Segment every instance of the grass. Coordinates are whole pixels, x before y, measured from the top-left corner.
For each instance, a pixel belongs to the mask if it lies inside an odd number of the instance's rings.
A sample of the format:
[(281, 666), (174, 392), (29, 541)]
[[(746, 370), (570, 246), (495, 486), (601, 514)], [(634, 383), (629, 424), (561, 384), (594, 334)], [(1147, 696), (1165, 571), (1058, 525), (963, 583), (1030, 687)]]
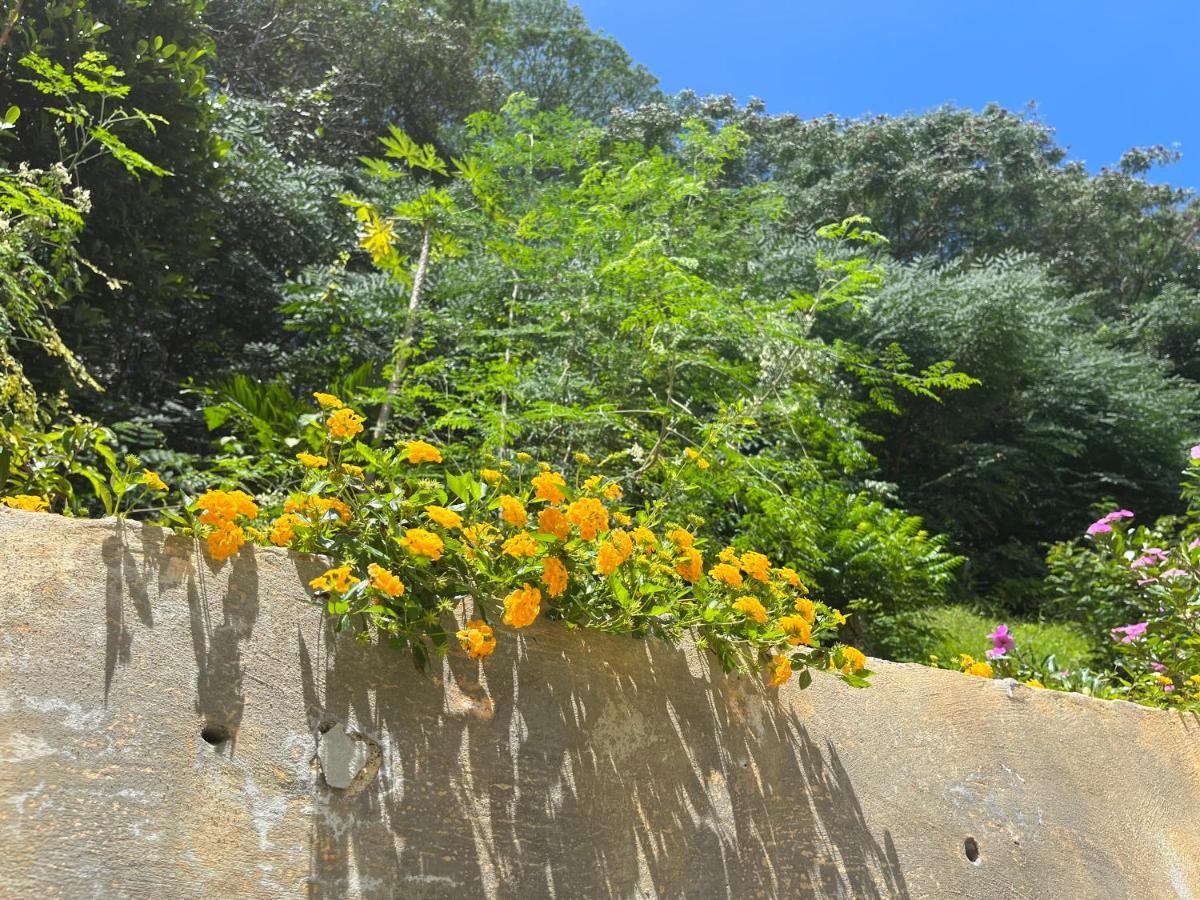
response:
[(938, 656), (944, 666), (963, 652), (981, 660), (992, 644), (986, 636), (999, 624), (1004, 623), (1008, 625), (1019, 650), (1031, 650), (1039, 657), (1054, 654), (1059, 667), (1073, 670), (1089, 665), (1093, 652), (1093, 643), (1090, 637), (1074, 624), (1024, 621), (1011, 616), (985, 616), (963, 606), (947, 606), (930, 610), (929, 617), (938, 634), (931, 647), (931, 653)]

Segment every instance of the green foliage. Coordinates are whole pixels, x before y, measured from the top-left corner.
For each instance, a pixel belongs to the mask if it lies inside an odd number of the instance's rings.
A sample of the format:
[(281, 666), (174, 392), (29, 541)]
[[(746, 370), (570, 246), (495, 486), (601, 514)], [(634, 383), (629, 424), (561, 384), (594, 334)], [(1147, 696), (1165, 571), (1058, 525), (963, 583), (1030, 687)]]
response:
[[(14, 169), (0, 160), (0, 412), (16, 413), (28, 423), (38, 415), (38, 398), (21, 358), (26, 345), (36, 345), (48, 356), (61, 360), (75, 384), (100, 388), (62, 338), (51, 314), (82, 288), (88, 271), (103, 274), (81, 256), (77, 247), (92, 200), (77, 184), (82, 167), (107, 156), (117, 160), (129, 174), (169, 175), (125, 143), (122, 136), (132, 124), (154, 133), (161, 117), (118, 104), (129, 95), (129, 87), (120, 80), (125, 73), (109, 63), (104, 53), (89, 50), (71, 69), (31, 52), (18, 61), (32, 76), (18, 81), (35, 89), (42, 103), (34, 110), (57, 120), (60, 159), (44, 171), (21, 164)], [(3, 118), (9, 129), (20, 119), (20, 107), (11, 106)]]
[[(963, 559), (947, 551), (944, 538), (924, 531), (920, 519), (888, 506), (866, 493), (849, 493), (844, 486), (828, 482), (814, 484), (785, 497), (761, 489), (749, 492), (748, 510), (741, 520), (746, 543), (773, 549), (783, 563), (798, 570), (815, 595), (853, 613), (844, 631), (848, 640), (886, 658), (903, 658), (928, 640), (931, 629), (922, 611), (944, 600)], [(739, 494), (736, 485), (729, 485), (728, 501)]]
[[(49, 0), (26, 6), (0, 54), (0, 95), (23, 110), (0, 154), (41, 171), (63, 161), (95, 212), (77, 236), (78, 255), (104, 276), (83, 267), (70, 290), (71, 302), (51, 315), (64, 343), (108, 394), (76, 390), (74, 374), (58, 361), (35, 355), (23, 361), (28, 379), (44, 395), (63, 389), (76, 393), (76, 409), (128, 412), (129, 403), (141, 395), (157, 392), (172, 370), (163, 361), (183, 354), (170, 346), (171, 331), (181, 323), (180, 308), (196, 297), (194, 280), (210, 246), (208, 189), (213, 182), (216, 150), (209, 131), (211, 109), (205, 83), (205, 64), (212, 47), (199, 22), (204, 0), (167, 0), (151, 3), (133, 0)], [(177, 390), (181, 375), (169, 383), (172, 394)], [(171, 177), (144, 177), (169, 170)]]
[(1183, 498), (1187, 505), (1185, 516), (1161, 518), (1153, 526), (1128, 524), (1135, 516), (1129, 509), (1108, 512), (1088, 527), (1086, 542), (1072, 541), (1052, 546), (1047, 560), (1051, 573), (1047, 583), (1058, 610), (1097, 629), (1109, 667), (1129, 698), (1154, 705), (1200, 708), (1200, 527), (1200, 445), (1192, 448), (1188, 467), (1183, 474)]
[(655, 77), (643, 66), (634, 62), (614, 38), (590, 30), (580, 9), (566, 0), (512, 0), (502, 6), (502, 24), (495, 39), (485, 48), (485, 70), (501, 80), (507, 92), (520, 92), (535, 98), (543, 109), (567, 108), (580, 118), (604, 122), (615, 109), (662, 101)]
[[(144, 502), (154, 499), (162, 486), (155, 488), (138, 458), (131, 455), (120, 455), (113, 449), (114, 437), (110, 430), (81, 419), (72, 419), (49, 431), (41, 431), (21, 423), (10, 416), (0, 422), (0, 498), (23, 496), (42, 499), (50, 510), (72, 516), (129, 514), (132, 499)], [(144, 514), (159, 506), (152, 503), (139, 511)]]
[[(369, 160), (367, 171), (401, 191), (391, 210), (352, 200), (374, 263), (408, 288), (415, 283), (412, 223), (453, 237), (454, 252), (442, 254), (427, 301), (396, 337), (380, 341), (368, 361), (387, 365), (386, 347), (400, 347), (389, 392), (397, 404), (395, 428), (504, 454), (516, 441), (545, 459), (567, 460), (581, 445), (632, 461), (630, 488), (649, 501), (675, 488), (655, 478), (656, 464), (688, 450), (713, 457), (715, 476), (671, 503), (670, 514), (703, 522), (715, 540), (729, 540), (739, 528), (803, 565), (802, 574), (864, 610), (858, 621), (897, 618), (869, 637), (863, 624), (854, 637), (880, 649), (896, 644), (908, 611), (943, 597), (957, 560), (913, 520), (841, 482), (841, 465), (869, 466), (841, 378), (853, 379), (879, 406), (894, 405), (894, 392), (929, 397), (973, 383), (946, 361), (934, 361), (917, 371), (897, 345), (876, 353), (846, 341), (826, 342), (813, 335), (822, 317), (860, 308), (881, 283), (882, 270), (853, 250), (884, 243), (860, 216), (820, 230), (809, 285), (773, 295), (756, 280), (752, 265), (780, 207), (761, 187), (727, 188), (720, 182), (746, 144), (740, 132), (689, 123), (679, 137), (679, 156), (633, 143), (605, 144), (596, 128), (561, 111), (539, 111), (526, 98), (514, 97), (500, 114), (480, 113), (468, 122), (475, 142), (452, 166), (449, 186), (408, 185), (407, 169), (435, 167), (435, 152), (393, 132), (384, 145), (406, 168)], [(355, 320), (376, 334), (400, 323), (383, 315), (379, 284), (325, 270), (296, 286), (288, 310), (321, 327), (320, 309), (355, 298), (363, 304)], [(329, 343), (346, 348), (340, 317)], [(871, 593), (882, 581), (889, 586), (885, 596)]]
[[(1006, 620), (1018, 649), (1040, 660), (1053, 659), (1057, 672), (1087, 669), (1095, 664), (1097, 648), (1093, 637), (1095, 631), (1076, 624), (1062, 622), (1010, 620)], [(945, 606), (929, 610), (928, 615), (936, 640), (926, 648), (912, 648), (911, 661), (926, 662), (932, 655), (938, 663), (955, 661), (963, 652), (981, 660), (993, 645), (987, 636), (997, 625), (996, 619), (962, 606)]]
[(951, 532), (971, 553), (978, 566), (975, 585), (1020, 610), (1035, 604), (1041, 571), (1034, 545), (1066, 536), (1095, 496), (1109, 495), (1153, 512), (1169, 510), (1174, 500), (1173, 476), (1179, 447), (1197, 427), (1197, 387), (1170, 374), (1168, 364), (1135, 347), (1122, 348), (1086, 329), (1094, 319), (1093, 296), (1067, 296), (1041, 265), (1027, 257), (1010, 256), (969, 266), (895, 268), (886, 286), (847, 330), (869, 347), (882, 348), (899, 341), (920, 365), (949, 357), (983, 384), (975, 389), (950, 395), (940, 404), (913, 397), (902, 401), (903, 416), (874, 416), (869, 424), (886, 439), (879, 457), (885, 477), (898, 483), (902, 496), (937, 529)]

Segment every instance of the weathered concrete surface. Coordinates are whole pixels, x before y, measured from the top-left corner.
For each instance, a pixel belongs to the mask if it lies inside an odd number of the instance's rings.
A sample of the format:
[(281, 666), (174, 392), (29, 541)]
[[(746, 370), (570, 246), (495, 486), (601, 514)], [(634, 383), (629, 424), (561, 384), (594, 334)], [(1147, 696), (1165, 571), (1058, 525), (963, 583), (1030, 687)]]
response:
[[(204, 896), (539, 897), (1188, 897), (1200, 894), (1200, 722), (1188, 717), (909, 666), (881, 664), (875, 687), (859, 692), (823, 678), (809, 691), (768, 692), (751, 680), (725, 677), (693, 652), (626, 638), (571, 632), (552, 622), (501, 637), (500, 649), (484, 669), (457, 654), (431, 674), (418, 674), (402, 653), (330, 638), (303, 587), (317, 566), (273, 551), (246, 554), (220, 567), (198, 556), (192, 542), (150, 528), (4, 511), (0, 517), (0, 844), (0, 895), (16, 897)], [(317, 751), (322, 732), (336, 730), (331, 748), (345, 791), (324, 784)], [(977, 865), (963, 854), (967, 836), (979, 843)]]

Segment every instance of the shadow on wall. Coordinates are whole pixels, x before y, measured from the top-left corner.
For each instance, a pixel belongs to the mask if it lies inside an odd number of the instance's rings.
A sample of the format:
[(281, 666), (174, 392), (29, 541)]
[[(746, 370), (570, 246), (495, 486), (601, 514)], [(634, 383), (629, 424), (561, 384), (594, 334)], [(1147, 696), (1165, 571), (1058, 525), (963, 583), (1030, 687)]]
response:
[(501, 648), (483, 667), (457, 653), (442, 661), (441, 676), (415, 673), (406, 655), (324, 634), (320, 643), (331, 648), (317, 668), (302, 634), (300, 650), (308, 715), (352, 722), (384, 749), (380, 772), (362, 791), (337, 791), (319, 784), (313, 805), (309, 891), (315, 896), (367, 895), (529, 897), (803, 896), (874, 898), (909, 896), (891, 834), (873, 835), (835, 750), (812, 741), (798, 715), (755, 681), (725, 675), (694, 650), (540, 624), (519, 634), (500, 632)]
[[(184, 575), (193, 569), (192, 559), (196, 556), (194, 540), (153, 526), (133, 525), (122, 519), (112, 521), (109, 527), (110, 535), (101, 543), (101, 555), (106, 568), (106, 650), (104, 695), (107, 702), (118, 663), (127, 665), (131, 658), (133, 634), (126, 617), (127, 605), (132, 607), (142, 625), (148, 628), (154, 627), (151, 596), (148, 587), (148, 579), (157, 576), (157, 595), (180, 583)], [(135, 547), (140, 553), (140, 563), (134, 552)]]
[[(134, 632), (127, 620), (127, 608), (131, 606), (144, 627), (155, 627), (148, 583), (156, 575), (158, 595), (185, 582), (193, 646), (197, 665), (196, 706), (212, 744), (227, 744), (232, 754), (244, 708), (242, 645), (250, 640), (258, 612), (258, 583), (256, 554), (243, 552), (233, 559), (227, 587), (215, 592), (211, 588), (212, 576), (221, 567), (199, 551), (197, 541), (153, 526), (132, 526), (139, 533), (130, 535), (131, 526), (123, 519), (111, 525), (111, 534), (102, 543), (101, 552), (106, 568), (106, 645), (104, 697), (107, 701), (118, 664), (129, 664)], [(140, 563), (133, 550), (140, 549)]]

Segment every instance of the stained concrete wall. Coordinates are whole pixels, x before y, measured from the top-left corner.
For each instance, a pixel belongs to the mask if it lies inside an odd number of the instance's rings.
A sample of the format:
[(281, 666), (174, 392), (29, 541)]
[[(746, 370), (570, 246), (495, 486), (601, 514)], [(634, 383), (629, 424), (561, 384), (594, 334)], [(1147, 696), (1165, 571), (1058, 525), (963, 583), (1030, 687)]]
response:
[[(500, 649), (483, 669), (457, 654), (424, 675), (401, 653), (331, 637), (302, 587), (319, 567), (279, 551), (248, 552), (220, 567), (200, 556), (192, 541), (149, 527), (5, 511), (0, 523), (0, 896), (313, 896), (424, 897), (1189, 897), (1200, 892), (1200, 723), (1195, 718), (912, 666), (879, 663), (875, 686), (860, 692), (823, 677), (808, 691), (769, 692), (754, 680), (724, 676), (693, 650), (539, 624), (518, 635), (502, 631)], [(963, 850), (970, 836), (980, 855), (971, 863)]]

